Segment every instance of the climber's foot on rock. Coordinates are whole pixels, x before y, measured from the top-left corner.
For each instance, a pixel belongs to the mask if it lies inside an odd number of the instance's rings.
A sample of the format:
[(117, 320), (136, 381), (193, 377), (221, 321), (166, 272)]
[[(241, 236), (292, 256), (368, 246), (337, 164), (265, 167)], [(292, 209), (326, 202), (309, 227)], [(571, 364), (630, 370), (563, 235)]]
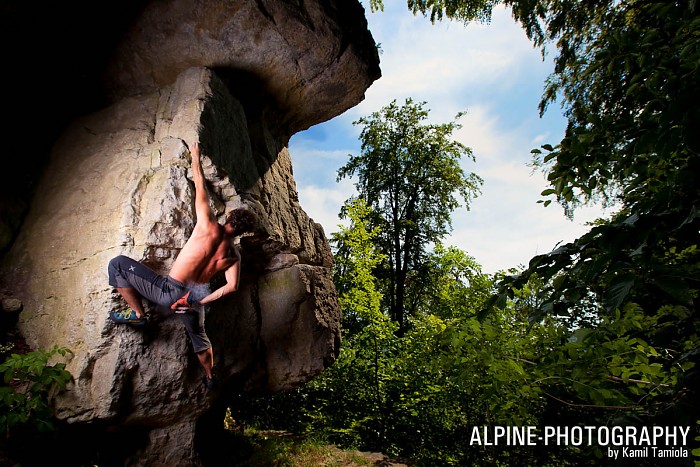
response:
[(209, 378), (205, 376), (204, 378), (204, 382), (207, 389), (207, 390), (211, 390), (217, 387), (218, 383), (218, 380), (215, 374), (212, 374), (211, 378)]
[(120, 311), (114, 311), (110, 313), (110, 319), (114, 322), (119, 324), (123, 324), (144, 325), (146, 321), (145, 317), (139, 318), (134, 310), (124, 310)]

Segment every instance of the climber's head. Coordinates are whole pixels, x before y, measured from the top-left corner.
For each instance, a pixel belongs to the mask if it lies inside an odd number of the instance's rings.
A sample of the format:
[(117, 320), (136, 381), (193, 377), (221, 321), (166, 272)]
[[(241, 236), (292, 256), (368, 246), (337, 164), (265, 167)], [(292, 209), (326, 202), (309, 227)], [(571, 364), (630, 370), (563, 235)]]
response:
[(254, 230), (257, 222), (257, 215), (251, 210), (243, 208), (237, 208), (229, 213), (226, 219), (226, 225), (230, 229), (229, 233), (234, 236), (240, 235), (244, 233), (251, 232)]

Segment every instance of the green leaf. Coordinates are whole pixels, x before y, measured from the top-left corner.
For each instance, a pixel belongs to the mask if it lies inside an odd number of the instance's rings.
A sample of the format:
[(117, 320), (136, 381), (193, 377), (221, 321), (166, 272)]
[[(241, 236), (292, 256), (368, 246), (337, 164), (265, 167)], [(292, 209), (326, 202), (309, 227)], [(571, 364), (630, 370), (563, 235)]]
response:
[(543, 158), (543, 162), (546, 163), (555, 158), (556, 158), (558, 153), (555, 152), (551, 152), (551, 153), (547, 155)]
[(610, 311), (617, 309), (627, 297), (631, 289), (635, 282), (635, 275), (631, 274), (621, 274), (612, 280), (605, 293), (604, 303), (606, 308)]

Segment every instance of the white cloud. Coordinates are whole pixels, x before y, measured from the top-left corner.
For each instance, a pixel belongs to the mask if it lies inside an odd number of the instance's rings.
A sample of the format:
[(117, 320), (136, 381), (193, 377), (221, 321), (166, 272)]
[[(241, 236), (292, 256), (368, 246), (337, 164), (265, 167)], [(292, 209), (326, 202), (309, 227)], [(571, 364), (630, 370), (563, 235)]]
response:
[[(495, 93), (517, 85), (519, 75), (533, 66), (541, 66), (540, 52), (535, 50), (505, 8), (496, 8), (491, 24), (486, 25), (473, 23), (466, 26), (460, 23), (449, 21), (433, 24), (423, 17), (410, 15), (404, 2), (387, 2), (386, 11), (368, 15), (369, 26), (375, 39), (381, 46), (380, 64), (383, 76), (367, 90), (365, 101), (350, 111), (350, 115), (361, 115), (377, 110), (394, 99), (401, 101), (406, 97), (427, 101), (439, 115), (444, 106), (461, 100), (464, 93), (476, 88)], [(451, 119), (456, 111), (465, 110), (463, 105), (444, 117)]]
[(546, 132), (548, 133), (539, 134), (534, 137), (532, 141), (532, 146), (536, 146), (546, 142), (550, 140), (551, 136), (550, 133)]
[(503, 129), (499, 123), (499, 117), (483, 105), (475, 105), (470, 107), (465, 116), (459, 120), (463, 127), (454, 132), (453, 136), (456, 140), (471, 148), (476, 159), (477, 163), (480, 168), (493, 164), (496, 160), (508, 157), (506, 140), (507, 136), (503, 133)]
[(345, 201), (356, 192), (350, 180), (343, 180), (333, 188), (326, 188), (313, 185), (308, 185), (298, 189), (300, 203), (306, 213), (316, 222), (322, 225), (327, 236), (334, 232), (338, 231), (338, 224), (347, 225), (345, 221), (341, 221), (338, 216), (340, 209)]
[(570, 242), (590, 229), (584, 223), (605, 215), (604, 211), (598, 207), (583, 208), (576, 211), (573, 221), (566, 219), (562, 208), (554, 204), (546, 208), (537, 203), (540, 192), (545, 185), (544, 179), (538, 174), (527, 177), (519, 176), (519, 170), (509, 170), (505, 165), (502, 173), (495, 177), (485, 176), (484, 194), (474, 201), (469, 212), (463, 209), (457, 210), (453, 216), (454, 230), (446, 242), (466, 251), (476, 259), (483, 267), (485, 272), (491, 273), (525, 264), (535, 255), (549, 252), (560, 242)]
[(465, 116), (462, 128), (455, 135), (456, 139), (473, 148), (477, 163), (463, 164), (465, 170), (476, 172), (484, 179), (481, 195), (473, 201), (470, 212), (462, 208), (453, 214), (453, 231), (446, 243), (454, 245), (468, 252), (483, 266), (485, 272), (492, 273), (525, 264), (535, 255), (550, 252), (559, 242), (570, 242), (590, 229), (584, 224), (606, 214), (598, 207), (584, 208), (577, 210), (573, 221), (567, 219), (561, 207), (554, 205), (545, 208), (537, 201), (541, 198), (540, 193), (549, 186), (544, 176), (540, 171), (535, 172), (526, 164), (531, 160), (529, 149), (550, 138), (551, 131), (536, 133), (544, 123), (538, 120), (533, 122), (523, 121), (519, 126), (506, 127), (499, 116), (504, 110), (478, 105)]

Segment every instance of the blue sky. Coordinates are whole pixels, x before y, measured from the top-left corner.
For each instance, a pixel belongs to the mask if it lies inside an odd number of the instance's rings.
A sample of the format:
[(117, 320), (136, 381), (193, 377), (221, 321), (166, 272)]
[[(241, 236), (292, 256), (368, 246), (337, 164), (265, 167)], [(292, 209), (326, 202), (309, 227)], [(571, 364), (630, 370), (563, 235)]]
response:
[(337, 170), (347, 162), (349, 154), (360, 154), (360, 128), (351, 122), (378, 110), (395, 99), (401, 104), (409, 97), (417, 101), (426, 101), (430, 122), (441, 123), (452, 121), (460, 110), (468, 113), (459, 120), (463, 127), (452, 136), (473, 150), (476, 162), (466, 159), (461, 162), (465, 172), (475, 172), (484, 179), (481, 195), (474, 200), (469, 211), (461, 207), (453, 213), (453, 231), (444, 243), (457, 246), (475, 258), (487, 274), (526, 264), (532, 256), (550, 251), (560, 242), (571, 241), (588, 230), (584, 223), (602, 215), (598, 207), (578, 209), (573, 221), (568, 220), (559, 205), (553, 204), (546, 208), (537, 203), (541, 191), (547, 187), (544, 176), (529, 167), (531, 149), (546, 143), (557, 144), (566, 126), (560, 107), (554, 104), (541, 119), (537, 108), (546, 79), (552, 68), (549, 59), (543, 61), (540, 50), (533, 47), (520, 27), (505, 9), (496, 9), (490, 24), (485, 25), (450, 22), (431, 24), (428, 19), (409, 13), (405, 1), (385, 1), (385, 11), (371, 14), (367, 1), (363, 1), (371, 33), (381, 49), (380, 62), (382, 77), (370, 86), (363, 102), (339, 116), (293, 136), (289, 145), (301, 205), (312, 218), (323, 226), (327, 235), (338, 230), (338, 213), (344, 201), (356, 192), (352, 180), (336, 181)]

